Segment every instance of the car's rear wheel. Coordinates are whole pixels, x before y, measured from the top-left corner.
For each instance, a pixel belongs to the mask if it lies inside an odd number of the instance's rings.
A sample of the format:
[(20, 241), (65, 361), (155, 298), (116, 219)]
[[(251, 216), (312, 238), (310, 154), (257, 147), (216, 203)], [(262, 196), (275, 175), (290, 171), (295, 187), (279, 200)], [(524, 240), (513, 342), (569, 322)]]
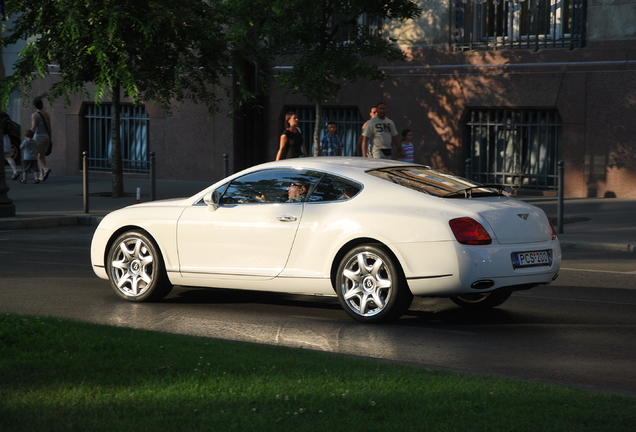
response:
[(107, 270), (111, 286), (117, 295), (126, 300), (138, 302), (147, 301), (157, 301), (168, 295), (172, 288), (167, 276), (163, 260), (156, 243), (145, 234), (139, 231), (128, 231), (119, 236), (112, 245), (109, 251), (107, 261)]
[(407, 311), (413, 300), (413, 296), (407, 285), (401, 269), (396, 263), (394, 259), (380, 244), (368, 244), (356, 247), (347, 253), (342, 259), (337, 272), (336, 283), (338, 297), (343, 308), (352, 318), (360, 322), (373, 323), (390, 321), (398, 318)]
[(493, 308), (502, 304), (511, 296), (512, 292), (510, 291), (491, 291), (493, 292), (483, 293), (465, 294), (451, 297), (452, 301), (463, 308), (476, 310)]

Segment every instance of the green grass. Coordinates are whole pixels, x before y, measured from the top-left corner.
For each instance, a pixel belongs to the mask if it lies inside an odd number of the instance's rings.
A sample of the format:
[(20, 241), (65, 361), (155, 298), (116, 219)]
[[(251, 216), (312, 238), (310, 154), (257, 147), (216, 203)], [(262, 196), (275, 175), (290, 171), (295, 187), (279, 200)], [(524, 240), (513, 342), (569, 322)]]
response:
[(224, 341), (81, 323), (53, 318), (2, 315), (0, 319), (0, 431), (257, 431), (539, 431), (634, 431), (636, 420), (636, 397), (598, 393), (552, 385), (464, 374), (296, 349)]

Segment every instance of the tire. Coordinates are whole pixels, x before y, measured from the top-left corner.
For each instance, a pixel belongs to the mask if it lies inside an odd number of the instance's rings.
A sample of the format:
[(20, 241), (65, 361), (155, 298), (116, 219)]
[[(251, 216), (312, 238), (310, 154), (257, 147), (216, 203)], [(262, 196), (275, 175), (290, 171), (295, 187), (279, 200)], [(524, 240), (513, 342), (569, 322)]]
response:
[(481, 310), (493, 308), (502, 304), (511, 296), (512, 292), (510, 291), (490, 291), (492, 292), (485, 293), (465, 294), (457, 296), (452, 296), (451, 299), (454, 303), (464, 308), (474, 310)]
[(9, 137), (11, 138), (11, 155), (17, 164), (20, 165), (21, 163), (21, 159), (20, 142), (13, 137)]
[(376, 323), (396, 320), (406, 312), (412, 303), (413, 296), (407, 285), (401, 269), (396, 263), (394, 258), (379, 244), (368, 244), (356, 247), (347, 253), (342, 259), (336, 275), (336, 287), (339, 300), (346, 313), (355, 320), (365, 323)]
[(119, 236), (112, 245), (109, 251), (107, 259), (107, 270), (111, 286), (118, 296), (128, 301), (139, 302), (148, 302), (162, 300), (172, 289), (172, 284), (169, 282), (162, 257), (156, 244), (144, 233), (137, 231), (128, 231)]

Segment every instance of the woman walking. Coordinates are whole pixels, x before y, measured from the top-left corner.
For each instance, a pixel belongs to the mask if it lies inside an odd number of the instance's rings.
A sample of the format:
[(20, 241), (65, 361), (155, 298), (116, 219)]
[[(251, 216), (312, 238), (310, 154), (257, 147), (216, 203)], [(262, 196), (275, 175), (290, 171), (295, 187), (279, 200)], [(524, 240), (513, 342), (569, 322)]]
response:
[(43, 182), (47, 179), (51, 171), (46, 164), (46, 153), (51, 143), (51, 125), (50, 116), (47, 112), (43, 110), (43, 103), (41, 99), (37, 98), (34, 102), (34, 105), (36, 112), (32, 114), (32, 123), (31, 130), (33, 130), (35, 134), (34, 139), (36, 141), (37, 149), (37, 159), (40, 172), (40, 176), (39, 180)]
[(307, 158), (307, 150), (301, 133), (298, 127), (299, 123), (299, 117), (293, 112), (288, 112), (285, 117), (285, 129), (280, 139), (279, 149), (276, 156), (276, 161), (289, 158), (295, 158), (303, 156)]

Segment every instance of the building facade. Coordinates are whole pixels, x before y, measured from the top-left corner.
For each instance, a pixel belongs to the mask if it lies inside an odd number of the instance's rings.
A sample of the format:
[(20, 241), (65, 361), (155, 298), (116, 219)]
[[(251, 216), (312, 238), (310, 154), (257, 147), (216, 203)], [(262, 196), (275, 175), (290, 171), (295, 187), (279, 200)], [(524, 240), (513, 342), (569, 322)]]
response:
[[(384, 34), (395, 38), (406, 54), (406, 62), (380, 65), (388, 78), (382, 83), (362, 81), (344, 85), (339, 97), (324, 104), (323, 121), (336, 120), (348, 154), (355, 154), (361, 124), (367, 119), (370, 107), (383, 100), (388, 106), (388, 115), (399, 129), (412, 129), (416, 161), (460, 175), (467, 175), (484, 183), (502, 183), (521, 193), (554, 194), (558, 185), (559, 161), (563, 161), (565, 197), (609, 197), (636, 198), (636, 37), (636, 0), (430, 0), (420, 2), (424, 12), (420, 19), (403, 23), (384, 23)], [(156, 153), (158, 178), (216, 180), (224, 173), (224, 154), (228, 155), (231, 172), (275, 157), (286, 111), (298, 111), (307, 141), (312, 139), (314, 107), (300, 96), (278, 90), (262, 99), (264, 111), (244, 112), (233, 118), (218, 115), (211, 118), (203, 107), (189, 105), (178, 107), (170, 118), (157, 106), (127, 107), (125, 124), (127, 175), (147, 175), (148, 152)], [(77, 175), (81, 172), (81, 153), (88, 150), (93, 172), (108, 172), (109, 138), (106, 128), (108, 123), (108, 104), (97, 107), (89, 101), (76, 100), (68, 107), (56, 103), (52, 108), (55, 150), (49, 159), (55, 173)], [(13, 108), (24, 128), (32, 111)], [(48, 87), (46, 80), (34, 87), (34, 94)], [(277, 73), (277, 65), (270, 65), (271, 73)]]

